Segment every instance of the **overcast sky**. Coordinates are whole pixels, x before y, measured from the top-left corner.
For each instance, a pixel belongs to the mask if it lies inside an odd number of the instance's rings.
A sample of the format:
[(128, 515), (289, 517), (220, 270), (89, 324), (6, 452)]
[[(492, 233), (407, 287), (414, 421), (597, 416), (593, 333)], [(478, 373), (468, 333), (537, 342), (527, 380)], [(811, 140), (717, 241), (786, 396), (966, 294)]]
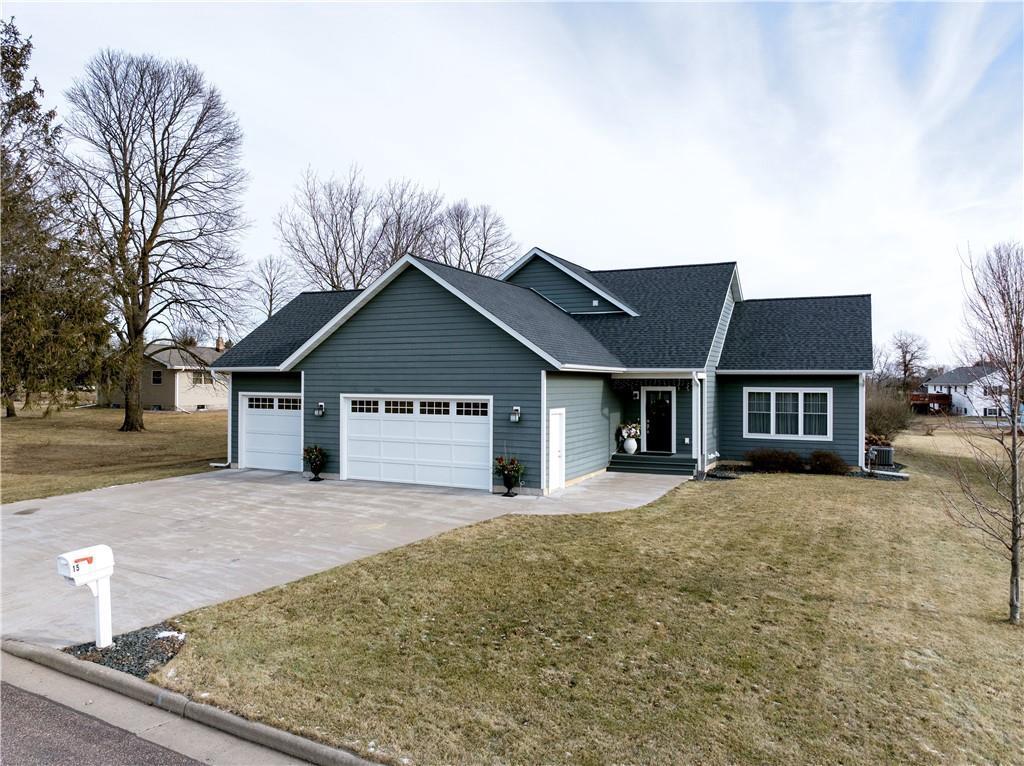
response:
[(245, 205), (252, 224), (241, 245), (252, 260), (277, 249), (272, 220), (307, 164), (326, 174), (358, 163), (373, 184), (399, 175), (500, 210), (524, 249), (536, 245), (594, 269), (737, 260), (746, 298), (872, 292), (876, 343), (900, 328), (926, 335), (938, 362), (953, 360), (960, 315), (959, 253), (1022, 237), (1024, 85), (1024, 12), (1020, 3), (996, 5), (462, 5), (48, 4), (7, 2), (5, 11), (34, 42), (33, 72), (61, 111), (64, 92), (97, 49), (112, 47), (192, 60), (222, 90), (246, 130), (245, 164), (252, 178)]

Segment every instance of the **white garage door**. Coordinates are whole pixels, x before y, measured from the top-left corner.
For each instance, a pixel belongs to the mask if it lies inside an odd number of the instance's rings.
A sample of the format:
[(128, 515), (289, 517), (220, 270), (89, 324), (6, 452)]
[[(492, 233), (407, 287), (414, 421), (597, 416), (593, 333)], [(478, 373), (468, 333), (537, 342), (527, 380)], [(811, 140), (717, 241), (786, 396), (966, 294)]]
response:
[(342, 478), (435, 485), (489, 490), (491, 486), (491, 403), (488, 397), (432, 397), (422, 396), (354, 397), (342, 396), (342, 441), (344, 448)]
[(301, 453), (302, 401), (298, 395), (286, 395), (253, 394), (242, 396), (240, 426), (240, 452), (241, 456), (240, 467), (276, 470), (301, 471), (303, 467)]

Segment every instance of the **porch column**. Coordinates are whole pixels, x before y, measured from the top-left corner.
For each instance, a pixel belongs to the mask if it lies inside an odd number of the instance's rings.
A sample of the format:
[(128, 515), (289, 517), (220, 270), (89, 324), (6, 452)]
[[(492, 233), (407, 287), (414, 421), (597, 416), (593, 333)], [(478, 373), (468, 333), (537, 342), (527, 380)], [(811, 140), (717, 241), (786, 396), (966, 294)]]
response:
[(701, 416), (702, 384), (696, 373), (691, 373), (692, 379), (692, 384), (691, 407), (692, 411), (691, 426), (692, 431), (691, 436), (692, 457), (697, 461), (697, 466), (698, 470), (702, 470), (702, 461), (701, 457), (703, 450), (701, 439)]

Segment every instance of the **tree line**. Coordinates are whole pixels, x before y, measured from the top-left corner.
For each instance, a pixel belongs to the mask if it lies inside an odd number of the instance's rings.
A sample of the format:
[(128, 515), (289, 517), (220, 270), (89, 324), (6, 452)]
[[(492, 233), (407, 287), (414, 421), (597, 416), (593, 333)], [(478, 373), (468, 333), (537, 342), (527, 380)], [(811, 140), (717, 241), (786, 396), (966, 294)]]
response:
[(333, 290), (364, 287), (403, 256), (413, 255), (487, 275), (500, 273), (517, 248), (503, 217), (486, 205), (446, 201), (442, 194), (407, 179), (393, 179), (377, 189), (368, 185), (355, 165), (345, 175), (322, 177), (308, 169), (275, 220), (280, 249), (250, 266), (236, 245), (246, 225), (241, 202), (249, 178), (241, 163), (242, 127), (218, 89), (192, 63), (106, 49), (93, 57), (65, 95), (70, 109), (62, 126), (55, 111), (43, 108), (44, 90), (27, 75), (33, 47), (11, 20), (2, 22), (2, 173), (3, 177), (2, 378), (1, 393), (8, 416), (16, 416), (15, 397), (44, 395), (58, 406), (76, 385), (89, 381), (117, 381), (126, 392), (122, 431), (144, 430), (140, 379), (146, 347), (153, 342), (188, 349), (190, 342), (215, 326), (237, 331), (249, 323), (247, 312), (268, 318), (302, 287)]

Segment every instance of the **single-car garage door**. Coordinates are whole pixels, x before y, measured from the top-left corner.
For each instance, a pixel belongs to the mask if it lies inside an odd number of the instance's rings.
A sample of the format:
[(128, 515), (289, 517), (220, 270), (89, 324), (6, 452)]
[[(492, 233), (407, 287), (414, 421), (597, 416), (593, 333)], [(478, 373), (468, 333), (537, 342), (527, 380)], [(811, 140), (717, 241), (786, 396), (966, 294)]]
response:
[(386, 397), (342, 396), (341, 442), (344, 446), (342, 478), (435, 485), (489, 490), (491, 486), (491, 438), (492, 404), (489, 397), (390, 396)]
[(302, 399), (297, 395), (242, 394), (240, 405), (240, 467), (276, 470), (302, 471), (301, 440), (302, 418)]

